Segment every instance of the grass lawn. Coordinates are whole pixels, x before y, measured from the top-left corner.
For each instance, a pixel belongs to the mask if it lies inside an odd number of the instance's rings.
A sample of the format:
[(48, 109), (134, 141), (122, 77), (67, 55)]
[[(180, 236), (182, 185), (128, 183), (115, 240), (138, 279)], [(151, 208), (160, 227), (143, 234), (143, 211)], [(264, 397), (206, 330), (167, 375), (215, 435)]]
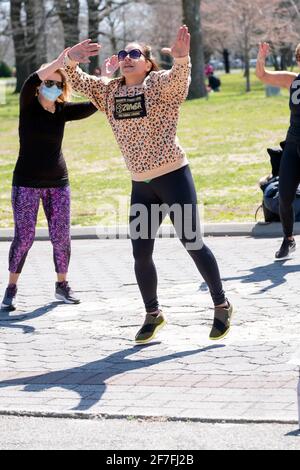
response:
[[(244, 91), (245, 83), (241, 73), (235, 73), (229, 76), (221, 75), (222, 83), (222, 92), (211, 95), (208, 100), (198, 100), (186, 102), (182, 107), (178, 134), (182, 145), (186, 149), (194, 176), (199, 197), (199, 201), (204, 207), (205, 222), (236, 221), (253, 221), (255, 211), (261, 201), (261, 192), (257, 185), (258, 178), (270, 172), (269, 158), (266, 151), (267, 147), (277, 146), (285, 137), (289, 122), (288, 91), (283, 91), (280, 97), (266, 98), (263, 85), (253, 76), (252, 81), (253, 91), (247, 95)], [(127, 213), (130, 191), (130, 178), (111, 130), (104, 115), (98, 113), (87, 120), (69, 123), (66, 128), (64, 143), (64, 153), (68, 164), (72, 190), (72, 225), (83, 225), (127, 223)], [(6, 105), (0, 105), (0, 227), (13, 226), (10, 202), (11, 178), (18, 151), (18, 97), (8, 92)], [(45, 226), (44, 216), (40, 213), (39, 226)]]

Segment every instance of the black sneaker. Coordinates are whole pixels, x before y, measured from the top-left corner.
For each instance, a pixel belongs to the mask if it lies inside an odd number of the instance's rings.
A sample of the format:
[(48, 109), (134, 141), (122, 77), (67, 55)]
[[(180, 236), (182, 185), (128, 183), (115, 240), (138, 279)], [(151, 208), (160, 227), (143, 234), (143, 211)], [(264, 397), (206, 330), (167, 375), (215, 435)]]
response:
[(17, 286), (15, 285), (9, 285), (6, 290), (5, 293), (1, 306), (1, 310), (9, 311), (13, 311), (16, 310), (16, 304), (15, 306), (17, 291)]
[(296, 243), (294, 239), (292, 240), (290, 240), (286, 238), (284, 238), (280, 249), (275, 255), (275, 260), (278, 261), (289, 259), (291, 254), (292, 253), (296, 251)]
[(142, 327), (138, 332), (135, 338), (135, 342), (139, 344), (143, 344), (147, 343), (153, 339), (154, 339), (159, 330), (166, 325), (166, 320), (163, 315), (161, 310), (158, 315), (154, 317), (151, 313), (146, 314), (145, 322)]
[(67, 281), (63, 282), (57, 282), (56, 285), (55, 296), (57, 300), (60, 300), (68, 304), (79, 304), (80, 300), (74, 296), (74, 294), (72, 290)]
[(233, 306), (228, 301), (228, 308), (219, 307), (215, 307), (214, 320), (213, 326), (209, 338), (211, 340), (219, 340), (224, 338), (228, 334), (230, 330), (233, 313)]

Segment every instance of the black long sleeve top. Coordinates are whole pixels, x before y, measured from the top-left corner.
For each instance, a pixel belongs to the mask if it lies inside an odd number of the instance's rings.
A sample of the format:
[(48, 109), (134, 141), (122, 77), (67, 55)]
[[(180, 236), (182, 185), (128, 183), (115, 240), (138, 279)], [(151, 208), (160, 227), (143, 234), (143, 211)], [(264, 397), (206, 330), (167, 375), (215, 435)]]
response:
[(15, 168), (13, 178), (13, 186), (44, 188), (62, 187), (69, 184), (67, 166), (62, 151), (62, 142), (64, 134), (65, 123), (68, 121), (78, 120), (89, 117), (98, 110), (91, 102), (73, 103), (68, 102), (62, 103), (56, 103), (56, 110), (53, 114), (45, 110), (41, 105), (36, 95), (36, 89), (42, 82), (37, 73), (33, 73), (25, 82), (21, 91), (20, 100), (19, 134), (20, 144), (19, 156)]

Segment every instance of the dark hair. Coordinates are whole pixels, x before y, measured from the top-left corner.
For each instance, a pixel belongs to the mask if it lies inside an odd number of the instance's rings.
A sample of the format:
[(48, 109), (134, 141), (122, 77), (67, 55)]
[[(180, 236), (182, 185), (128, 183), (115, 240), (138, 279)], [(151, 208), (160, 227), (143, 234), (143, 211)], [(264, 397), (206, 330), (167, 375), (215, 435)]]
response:
[(148, 74), (147, 75), (153, 71), (159, 71), (159, 67), (157, 62), (153, 55), (152, 54), (152, 50), (151, 46), (141, 44), (142, 48), (142, 51), (146, 59), (152, 63), (152, 67)]
[[(139, 47), (144, 56), (147, 61), (151, 62), (152, 66), (150, 71), (148, 72), (147, 72), (146, 76), (148, 76), (151, 72), (156, 71), (156, 72), (160, 70), (159, 66), (156, 60), (152, 54), (152, 50), (151, 46), (139, 43), (140, 42), (133, 42), (128, 44), (135, 44), (139, 45)], [(122, 80), (124, 84), (125, 82), (125, 77), (122, 77)]]

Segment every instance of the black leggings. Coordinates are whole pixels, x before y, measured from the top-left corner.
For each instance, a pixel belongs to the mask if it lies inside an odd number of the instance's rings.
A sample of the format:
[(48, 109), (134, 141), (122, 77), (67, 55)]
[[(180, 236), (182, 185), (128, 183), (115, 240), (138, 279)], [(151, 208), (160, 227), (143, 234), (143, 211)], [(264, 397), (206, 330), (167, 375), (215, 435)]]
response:
[(208, 247), (202, 241), (197, 203), (197, 197), (191, 172), (188, 165), (178, 170), (154, 179), (148, 183), (132, 181), (132, 189), (130, 223), (130, 230), (135, 262), (135, 272), (138, 284), (148, 314), (155, 311), (159, 308), (157, 293), (157, 272), (152, 258), (156, 233), (166, 214), (168, 213), (179, 238), (193, 260), (208, 286), (215, 306), (226, 302), (218, 267), (215, 257)]
[(291, 237), (293, 234), (293, 230), (295, 217), (293, 203), (296, 196), (296, 191), (300, 181), (300, 141), (298, 142), (287, 142), (285, 146), (280, 168), (279, 185), (280, 209), (280, 216), (285, 237)]

